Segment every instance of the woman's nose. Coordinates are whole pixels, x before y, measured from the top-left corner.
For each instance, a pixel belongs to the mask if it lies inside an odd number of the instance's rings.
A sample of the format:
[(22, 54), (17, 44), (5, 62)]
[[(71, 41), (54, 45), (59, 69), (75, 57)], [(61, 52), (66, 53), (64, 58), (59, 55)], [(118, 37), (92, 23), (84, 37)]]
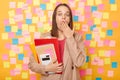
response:
[(62, 15), (62, 19), (65, 19), (65, 15)]

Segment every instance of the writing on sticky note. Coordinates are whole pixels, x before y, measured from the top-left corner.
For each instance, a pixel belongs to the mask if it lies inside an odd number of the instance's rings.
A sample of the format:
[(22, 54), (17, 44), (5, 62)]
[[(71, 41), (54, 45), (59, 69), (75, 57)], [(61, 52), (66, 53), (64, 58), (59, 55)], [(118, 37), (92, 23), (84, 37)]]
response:
[(96, 47), (96, 41), (91, 41), (90, 43), (90, 47)]
[(22, 64), (16, 64), (16, 69), (17, 69), (21, 70), (22, 68)]
[(104, 50), (100, 50), (98, 51), (99, 55), (99, 56), (103, 57), (105, 55), (105, 51)]
[(108, 23), (106, 21), (102, 21), (101, 26), (101, 27), (106, 28)]
[(35, 26), (29, 26), (29, 32), (35, 32)]
[(105, 8), (104, 4), (99, 4), (98, 6), (98, 10), (104, 10)]
[(109, 76), (107, 77), (113, 77), (114, 75), (114, 71), (110, 70), (109, 70), (107, 75)]

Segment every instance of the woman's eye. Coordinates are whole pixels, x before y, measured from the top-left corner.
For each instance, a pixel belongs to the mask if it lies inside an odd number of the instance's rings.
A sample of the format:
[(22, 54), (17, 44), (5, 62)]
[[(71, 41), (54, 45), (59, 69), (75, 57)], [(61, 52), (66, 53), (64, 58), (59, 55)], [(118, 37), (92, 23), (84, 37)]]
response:
[(63, 14), (59, 13), (58, 12), (58, 16), (61, 16)]

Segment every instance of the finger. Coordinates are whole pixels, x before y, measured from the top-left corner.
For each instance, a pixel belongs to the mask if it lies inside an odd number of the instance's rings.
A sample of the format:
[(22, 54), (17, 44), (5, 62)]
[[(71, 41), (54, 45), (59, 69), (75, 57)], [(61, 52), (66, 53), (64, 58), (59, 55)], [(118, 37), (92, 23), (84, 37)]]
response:
[(57, 63), (57, 60), (56, 60), (52, 62), (54, 63), (53, 64)]

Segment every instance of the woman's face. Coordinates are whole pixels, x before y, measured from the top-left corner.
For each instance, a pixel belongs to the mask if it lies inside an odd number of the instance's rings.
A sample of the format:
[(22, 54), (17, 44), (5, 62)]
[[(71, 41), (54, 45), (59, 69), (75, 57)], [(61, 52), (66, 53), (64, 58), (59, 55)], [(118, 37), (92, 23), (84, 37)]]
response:
[(68, 25), (70, 21), (70, 13), (69, 9), (65, 6), (62, 6), (58, 7), (58, 8), (56, 12), (56, 22), (59, 30), (60, 28), (60, 27), (62, 24), (62, 22), (66, 22)]

